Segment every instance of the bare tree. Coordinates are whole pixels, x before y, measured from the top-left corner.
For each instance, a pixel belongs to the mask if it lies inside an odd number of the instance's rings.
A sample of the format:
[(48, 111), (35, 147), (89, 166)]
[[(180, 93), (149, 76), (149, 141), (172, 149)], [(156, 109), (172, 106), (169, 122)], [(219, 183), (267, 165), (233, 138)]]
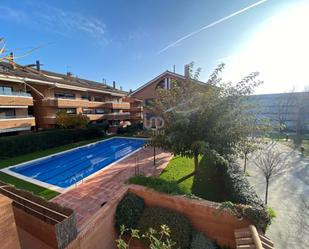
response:
[(268, 194), (268, 190), (270, 182), (271, 179), (279, 175), (286, 167), (285, 158), (284, 154), (279, 151), (278, 150), (275, 142), (271, 142), (261, 150), (258, 152), (254, 161), (255, 166), (260, 170), (264, 177), (266, 182), (265, 197), (265, 203), (267, 206)]

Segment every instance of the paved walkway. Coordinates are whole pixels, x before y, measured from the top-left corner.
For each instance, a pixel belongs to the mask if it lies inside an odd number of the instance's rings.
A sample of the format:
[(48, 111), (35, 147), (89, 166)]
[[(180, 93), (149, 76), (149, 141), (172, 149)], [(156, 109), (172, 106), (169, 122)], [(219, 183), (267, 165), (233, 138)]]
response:
[(77, 223), (78, 229), (98, 210), (104, 202), (107, 202), (123, 187), (126, 180), (135, 174), (137, 164), (140, 173), (147, 175), (158, 175), (165, 168), (172, 157), (172, 155), (159, 149), (156, 149), (156, 166), (153, 165), (153, 148), (147, 147), (105, 170), (92, 177), (79, 185), (75, 188), (56, 197), (52, 201), (66, 207), (71, 208), (75, 211), (77, 218)]
[[(308, 217), (302, 210), (303, 204), (302, 200), (305, 199), (308, 203), (309, 197), (309, 158), (302, 157), (298, 151), (295, 151), (285, 145), (277, 144), (276, 148), (285, 154), (286, 158), (286, 163), (288, 167), (282, 174), (272, 179), (270, 184), (269, 191), (268, 206), (273, 208), (277, 215), (273, 223), (270, 227), (266, 234), (272, 239), (275, 244), (275, 248), (280, 249), (303, 249), (308, 248), (308, 238), (299, 232), (301, 228), (298, 219), (307, 219), (305, 223), (309, 224)], [(254, 187), (262, 200), (264, 200), (265, 190), (265, 180), (261, 174), (253, 163), (253, 159), (250, 159), (248, 165), (248, 171), (251, 176), (247, 178)], [(309, 235), (307, 229), (307, 236)]]

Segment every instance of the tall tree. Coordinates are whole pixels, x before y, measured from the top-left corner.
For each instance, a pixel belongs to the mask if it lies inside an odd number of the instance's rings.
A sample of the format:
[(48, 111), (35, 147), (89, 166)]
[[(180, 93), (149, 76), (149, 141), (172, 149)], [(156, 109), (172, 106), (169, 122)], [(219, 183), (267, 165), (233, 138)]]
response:
[(164, 120), (164, 135), (155, 137), (160, 145), (169, 149), (175, 154), (194, 158), (195, 166), (195, 172), (198, 172), (198, 156), (208, 150), (215, 150), (222, 155), (228, 155), (236, 152), (236, 145), (245, 135), (244, 128), (247, 124), (246, 116), (249, 115), (243, 103), (243, 97), (247, 96), (253, 92), (253, 89), (262, 83), (256, 79), (259, 73), (253, 73), (234, 85), (229, 82), (225, 84), (219, 76), (224, 67), (224, 64), (219, 65), (206, 83), (202, 83), (198, 80), (200, 69), (193, 71), (193, 64), (190, 65), (190, 76), (185, 80), (178, 82), (174, 81), (171, 90), (159, 89), (159, 98), (153, 101), (148, 108), (157, 116)]

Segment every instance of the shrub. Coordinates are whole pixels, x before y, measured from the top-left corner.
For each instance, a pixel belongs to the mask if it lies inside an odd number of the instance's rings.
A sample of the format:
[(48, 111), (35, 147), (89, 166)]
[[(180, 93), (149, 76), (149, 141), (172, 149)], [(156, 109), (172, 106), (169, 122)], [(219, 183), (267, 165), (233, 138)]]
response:
[(72, 129), (62, 130), (58, 129), (43, 131), (41, 132), (15, 136), (5, 137), (0, 138), (0, 158), (4, 158), (13, 156), (17, 156), (46, 149), (81, 141), (86, 140), (102, 137), (104, 136), (104, 132), (99, 129), (95, 128), (89, 128), (87, 129)]
[(118, 127), (117, 134), (121, 134), (132, 133), (139, 131), (141, 131), (143, 128), (143, 123), (137, 123), (135, 124), (129, 125), (125, 127)]
[(170, 194), (184, 194), (184, 193), (180, 188), (176, 181), (169, 181), (156, 177), (148, 177), (140, 175), (141, 176), (135, 176), (129, 179), (128, 182), (130, 184), (134, 184), (141, 185), (146, 187), (151, 188), (159, 192)]
[(150, 229), (148, 228), (152, 228), (159, 231), (161, 225), (163, 224), (170, 228), (171, 234), (171, 238), (176, 244), (175, 248), (188, 249), (190, 245), (192, 232), (192, 228), (190, 223), (188, 219), (182, 215), (178, 213), (168, 209), (157, 207), (150, 208), (146, 208), (143, 213), (138, 223), (138, 229), (144, 233)]
[(192, 237), (192, 241), (191, 244), (190, 249), (216, 249), (216, 248), (213, 242), (208, 238), (201, 233), (199, 232), (194, 232)]
[(125, 227), (132, 228), (136, 228), (138, 222), (144, 210), (144, 200), (141, 198), (133, 194), (130, 194), (130, 193), (125, 195), (118, 205), (116, 211), (115, 221), (117, 229), (119, 229), (123, 224)]
[(259, 198), (254, 189), (250, 184), (240, 169), (240, 167), (237, 163), (231, 162), (228, 167), (226, 167), (224, 171), (223, 169), (223, 174), (225, 186), (225, 190), (227, 191), (231, 201), (234, 203), (249, 205), (256, 207), (264, 208), (265, 207), (263, 201)]
[(63, 129), (83, 128), (85, 128), (89, 122), (90, 121), (88, 117), (87, 116), (82, 114), (72, 115), (69, 114), (65, 111), (58, 111), (56, 115), (56, 126)]

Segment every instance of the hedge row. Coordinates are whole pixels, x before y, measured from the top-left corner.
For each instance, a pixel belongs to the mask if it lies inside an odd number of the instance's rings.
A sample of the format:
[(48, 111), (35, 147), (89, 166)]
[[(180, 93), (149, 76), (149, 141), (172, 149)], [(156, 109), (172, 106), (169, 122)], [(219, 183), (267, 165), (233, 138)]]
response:
[(242, 215), (247, 218), (259, 229), (265, 232), (267, 227), (271, 224), (271, 218), (262, 200), (259, 198), (254, 189), (250, 184), (247, 179), (244, 175), (239, 165), (235, 162), (231, 162), (227, 167), (223, 167), (224, 188), (228, 195), (230, 201), (236, 204), (240, 204), (245, 205), (242, 209)]
[[(161, 225), (165, 225), (171, 230), (171, 239), (177, 244), (172, 248), (187, 249), (214, 249), (218, 248), (214, 244), (209, 238), (198, 232), (195, 232), (189, 220), (183, 215), (172, 210), (160, 207), (145, 207), (144, 200), (136, 195), (129, 193), (124, 196), (117, 206), (115, 218), (115, 227), (119, 230), (121, 225), (123, 225), (127, 228), (134, 229), (138, 229), (143, 234), (147, 233), (150, 228), (160, 231)], [(142, 238), (141, 241), (147, 245), (150, 241)]]
[(72, 143), (104, 136), (104, 131), (98, 127), (91, 127), (83, 129), (67, 129), (63, 130), (57, 129), (49, 130), (36, 133), (32, 133), (23, 135), (15, 136), (4, 137), (0, 138), (0, 158), (5, 158), (13, 156), (17, 156), (38, 151)]

